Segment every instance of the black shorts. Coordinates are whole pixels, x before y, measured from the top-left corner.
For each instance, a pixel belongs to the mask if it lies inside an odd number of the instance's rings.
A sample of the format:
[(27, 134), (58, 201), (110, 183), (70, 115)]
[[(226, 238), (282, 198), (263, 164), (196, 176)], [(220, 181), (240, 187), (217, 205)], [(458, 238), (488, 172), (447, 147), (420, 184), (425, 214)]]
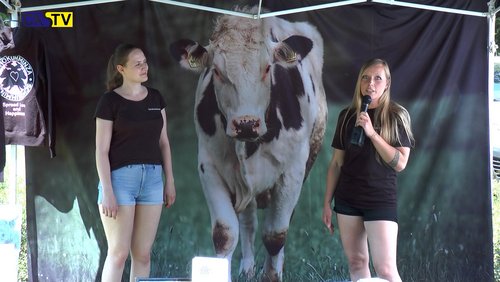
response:
[(333, 210), (337, 213), (340, 214), (354, 216), (358, 216), (362, 217), (364, 221), (369, 221), (384, 220), (398, 222), (397, 213), (397, 207), (391, 208), (387, 208), (365, 209), (353, 207), (344, 201), (335, 199), (335, 205)]

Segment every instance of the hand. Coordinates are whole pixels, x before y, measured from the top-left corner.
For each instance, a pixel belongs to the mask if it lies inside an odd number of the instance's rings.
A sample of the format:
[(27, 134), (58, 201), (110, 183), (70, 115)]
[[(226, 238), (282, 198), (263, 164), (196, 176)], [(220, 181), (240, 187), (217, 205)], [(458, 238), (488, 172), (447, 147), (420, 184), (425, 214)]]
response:
[(164, 196), (163, 198), (166, 209), (167, 208), (171, 207), (174, 203), (176, 199), (176, 191), (175, 186), (173, 182), (169, 182), (171, 183), (166, 183), (164, 189)]
[(371, 119), (367, 112), (360, 112), (358, 116), (358, 118), (356, 122), (356, 126), (360, 126), (364, 129), (366, 136), (370, 136), (370, 137), (374, 135), (375, 131), (372, 124)]
[(113, 192), (109, 192), (111, 193), (103, 193), (103, 199), (101, 205), (101, 213), (108, 217), (113, 217), (111, 218), (116, 219), (117, 214), (118, 210), (118, 206), (116, 202), (116, 199)]
[(327, 206), (325, 205), (323, 209), (323, 213), (322, 218), (323, 222), (331, 234), (335, 233), (334, 232), (334, 227), (332, 223), (332, 210), (330, 206), (329, 205)]

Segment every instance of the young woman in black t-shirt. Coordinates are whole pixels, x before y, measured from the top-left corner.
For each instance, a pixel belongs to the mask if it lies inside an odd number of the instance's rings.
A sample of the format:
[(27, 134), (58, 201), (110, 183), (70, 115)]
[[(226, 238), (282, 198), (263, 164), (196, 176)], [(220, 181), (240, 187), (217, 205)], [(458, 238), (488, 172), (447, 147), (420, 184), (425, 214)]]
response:
[[(322, 220), (331, 233), (333, 233), (331, 205), (333, 200), (344, 251), (348, 260), (351, 281), (371, 277), (369, 266), (370, 253), (377, 276), (392, 282), (401, 282), (396, 263), (396, 257), (398, 226), (397, 221), (397, 173), (403, 170), (406, 166), (414, 142), (408, 111), (390, 99), (391, 76), (388, 64), (382, 59), (372, 59), (363, 65), (360, 71), (351, 105), (340, 113), (332, 145), (335, 149), (328, 168)], [(352, 141), (354, 127), (361, 129), (365, 137), (362, 144)], [(371, 96), (371, 102), (367, 102), (368, 108), (362, 110), (362, 102), (365, 95)]]
[[(108, 250), (102, 274), (102, 281), (121, 281), (125, 263), (130, 252), (131, 262), (130, 281), (135, 281), (135, 277), (149, 277), (150, 269), (150, 253), (157, 231), (163, 204), (169, 207), (175, 202), (176, 194), (173, 175), (169, 140), (167, 134), (167, 121), (164, 100), (158, 91), (141, 85), (148, 79), (148, 65), (143, 51), (132, 45), (124, 44), (117, 47), (108, 64), (108, 92), (101, 97), (96, 110), (96, 164), (99, 177), (99, 187), (98, 201), (100, 213), (108, 244)], [(162, 179), (165, 174), (165, 183)]]

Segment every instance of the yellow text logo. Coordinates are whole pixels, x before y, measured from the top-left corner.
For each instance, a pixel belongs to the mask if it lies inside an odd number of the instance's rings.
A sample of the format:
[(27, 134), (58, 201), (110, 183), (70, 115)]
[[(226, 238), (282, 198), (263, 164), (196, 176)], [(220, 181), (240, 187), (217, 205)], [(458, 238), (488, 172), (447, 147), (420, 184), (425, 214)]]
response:
[(64, 28), (73, 27), (73, 12), (45, 12), (45, 17), (51, 20), (51, 27), (56, 28)]

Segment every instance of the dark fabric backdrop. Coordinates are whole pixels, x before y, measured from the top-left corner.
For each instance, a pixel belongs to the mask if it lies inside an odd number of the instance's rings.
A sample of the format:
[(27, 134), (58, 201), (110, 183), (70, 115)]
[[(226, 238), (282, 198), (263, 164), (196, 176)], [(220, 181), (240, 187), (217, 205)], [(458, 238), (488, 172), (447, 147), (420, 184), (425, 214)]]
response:
[[(308, 21), (318, 28), (325, 41), (324, 81), (329, 103), (329, 128), (325, 137), (325, 145), (305, 185), (299, 205), (304, 222), (292, 222), (318, 241), (326, 256), (338, 256), (339, 266), (310, 262), (317, 269), (324, 269), (325, 276), (346, 265), (337, 239), (333, 241), (322, 227), (321, 214), (326, 168), (333, 149), (329, 148), (339, 110), (350, 102), (358, 70), (364, 61), (373, 57), (385, 58), (391, 65), (393, 98), (407, 108), (411, 114), (416, 143), (406, 170), (400, 176), (399, 204), (400, 224), (398, 261), (403, 281), (493, 281), (493, 267), (490, 178), (488, 138), (487, 47), (488, 24), (486, 18), (368, 3), (340, 7), (283, 16), (290, 21)], [(50, 159), (47, 147), (29, 147), (26, 152), (27, 176), (27, 205), (30, 281), (98, 281), (106, 251), (106, 243), (96, 204), (98, 180), (94, 160), (94, 110), (99, 97), (104, 92), (105, 72), (108, 57), (118, 43), (129, 42), (142, 46), (150, 63), (150, 78), (147, 84), (160, 90), (166, 99), (178, 201), (173, 208), (164, 212), (154, 251), (152, 273), (156, 277), (177, 276), (190, 277), (189, 262), (194, 255), (213, 255), (207, 208), (201, 191), (196, 169), (196, 140), (193, 123), (193, 103), (197, 77), (181, 70), (168, 54), (168, 45), (179, 38), (191, 38), (206, 45), (216, 14), (157, 3), (137, 0), (64, 9), (74, 13), (74, 28), (20, 28), (24, 32), (33, 32), (42, 37), (49, 51), (57, 131), (56, 142), (57, 158)], [(463, 0), (425, 0), (418, 3), (438, 6), (487, 12), (487, 1)], [(265, 1), (270, 10), (286, 9), (328, 1)], [(299, 260), (293, 255), (310, 252), (306, 247), (295, 247), (292, 236), (287, 242), (288, 254), (287, 261)], [(66, 2), (43, 0), (24, 0), (24, 7)], [(230, 9), (234, 5), (219, 1), (195, 2)]]

